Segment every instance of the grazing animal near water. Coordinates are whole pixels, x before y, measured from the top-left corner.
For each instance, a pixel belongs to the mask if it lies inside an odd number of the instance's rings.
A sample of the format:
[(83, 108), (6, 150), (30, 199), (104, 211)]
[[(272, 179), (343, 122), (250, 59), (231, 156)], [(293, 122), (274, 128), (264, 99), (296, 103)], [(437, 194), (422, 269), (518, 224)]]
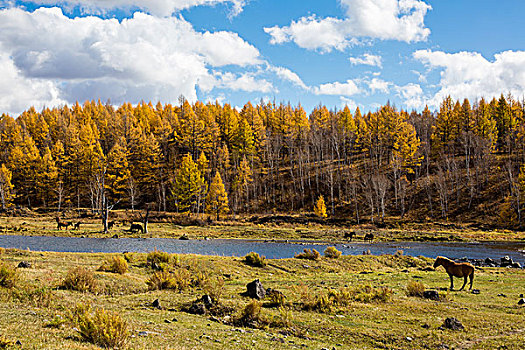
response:
[(143, 228), (141, 224), (136, 224), (132, 223), (130, 227), (129, 231), (133, 232), (137, 232), (140, 231), (142, 233), (144, 232)]
[(116, 223), (115, 221), (109, 221), (107, 225), (108, 226), (108, 230), (111, 230)]
[(450, 278), (451, 283), (450, 290), (453, 290), (453, 277), (464, 277), (464, 284), (459, 290), (463, 290), (467, 282), (467, 278), (471, 279), (470, 280), (470, 285), (469, 290), (471, 290), (473, 285), (474, 273), (475, 268), (472, 264), (468, 263), (457, 263), (445, 257), (438, 256), (434, 264), (434, 268), (437, 268), (439, 266), (443, 266)]
[(347, 238), (348, 240), (352, 240), (355, 234), (355, 232), (353, 231), (351, 232), (345, 232), (344, 234), (344, 238)]
[(62, 227), (65, 227), (66, 231), (69, 227), (69, 226), (73, 226), (73, 223), (71, 222), (62, 222), (59, 217), (56, 217), (57, 227), (58, 230), (61, 230)]
[(80, 228), (81, 222), (78, 222), (74, 224), (73, 230), (79, 230)]
[(364, 241), (368, 241), (372, 242), (374, 238), (374, 234), (372, 233), (366, 233), (364, 237)]

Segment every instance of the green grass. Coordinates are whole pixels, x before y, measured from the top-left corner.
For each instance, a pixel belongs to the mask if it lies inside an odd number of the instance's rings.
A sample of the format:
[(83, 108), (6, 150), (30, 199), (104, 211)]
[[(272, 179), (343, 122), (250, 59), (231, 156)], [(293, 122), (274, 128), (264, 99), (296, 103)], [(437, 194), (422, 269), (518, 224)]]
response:
[[(503, 346), (507, 349), (525, 348), (525, 308), (516, 305), (525, 284), (525, 270), (487, 268), (476, 271), (475, 287), (481, 294), (441, 290), (450, 284), (444, 270), (424, 271), (433, 261), (407, 256), (343, 256), (337, 259), (323, 257), (304, 266), (304, 260), (296, 259), (268, 260), (266, 267), (254, 268), (245, 264), (244, 258), (180, 255), (178, 266), (170, 266), (169, 272), (175, 279), (177, 271), (183, 271), (188, 284), (184, 289), (149, 290), (146, 282), (156, 272), (146, 265), (147, 254), (136, 253), (125, 275), (95, 271), (112, 254), (44, 253), (7, 249), (0, 257), (3, 263), (15, 266), (22, 260), (31, 261), (34, 267), (30, 269), (19, 269), (18, 283), (12, 288), (0, 288), (0, 335), (12, 343), (20, 340), (24, 348), (67, 349), (100, 349), (95, 345), (84, 341), (70, 323), (52, 326), (75, 310), (77, 304), (91, 305), (94, 310), (102, 309), (118, 313), (127, 326), (130, 336), (126, 346), (131, 349), (295, 349), (299, 348), (312, 349), (330, 348), (343, 349), (434, 349), (444, 345), (450, 348), (496, 349)], [(263, 300), (260, 308), (245, 309), (252, 300), (241, 295), (247, 283), (259, 278), (265, 287), (280, 291), (284, 297), (278, 308), (268, 300)], [(97, 293), (73, 291), (58, 288), (69, 271), (80, 267), (93, 272), (99, 287)], [(211, 294), (221, 303), (216, 316), (188, 314), (181, 309), (204, 294)], [(421, 281), (427, 289), (439, 289), (446, 301), (437, 302), (407, 295), (407, 285), (414, 281)], [(465, 331), (457, 332), (438, 329), (446, 317), (455, 317), (463, 323)], [(330, 307), (321, 310), (304, 307), (323, 296), (332, 301)], [(248, 315), (246, 324), (234, 322), (247, 314), (258, 317), (253, 323)], [(161, 309), (153, 308), (150, 303), (159, 298)], [(380, 294), (383, 290), (392, 292), (386, 298)], [(32, 301), (32, 296), (40, 296), (40, 301)], [(138, 332), (149, 332), (142, 337)], [(258, 328), (243, 328), (251, 325)]]

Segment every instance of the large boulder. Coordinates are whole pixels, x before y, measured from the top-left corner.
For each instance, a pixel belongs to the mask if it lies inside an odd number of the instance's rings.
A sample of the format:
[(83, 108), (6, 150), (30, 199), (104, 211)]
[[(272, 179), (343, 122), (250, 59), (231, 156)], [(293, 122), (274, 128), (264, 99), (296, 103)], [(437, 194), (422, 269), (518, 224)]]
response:
[(257, 279), (247, 284), (247, 290), (246, 292), (247, 296), (251, 297), (252, 298), (261, 300), (262, 298), (263, 300), (266, 295), (266, 291), (259, 279)]
[(25, 261), (21, 261), (18, 265), (18, 268), (31, 268), (31, 266), (32, 266), (30, 262)]

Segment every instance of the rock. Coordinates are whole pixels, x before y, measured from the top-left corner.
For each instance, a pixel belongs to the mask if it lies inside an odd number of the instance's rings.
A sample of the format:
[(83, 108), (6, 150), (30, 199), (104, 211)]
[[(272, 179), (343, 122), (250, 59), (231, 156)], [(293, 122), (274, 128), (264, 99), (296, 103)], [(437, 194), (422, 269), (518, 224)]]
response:
[(200, 300), (203, 302), (206, 307), (206, 308), (210, 308), (214, 303), (212, 299), (209, 295), (203, 295)]
[(429, 325), (425, 323), (425, 325), (424, 323), (421, 327), (425, 329), (429, 329), (430, 327), (430, 325)]
[(118, 239), (119, 238), (118, 234), (115, 234), (111, 237), (114, 239)]
[(178, 322), (178, 319), (176, 318), (174, 318), (170, 321), (174, 322)]
[(423, 293), (423, 297), (427, 299), (435, 300), (436, 301), (440, 301), (440, 297), (438, 291), (432, 290), (425, 290)]
[(146, 331), (140, 331), (139, 330), (138, 335), (144, 337), (148, 336), (148, 332)]
[(22, 344), (20, 340), (17, 340), (15, 344), (15, 345), (20, 346), (22, 346)]
[(31, 268), (32, 266), (33, 265), (29, 262), (25, 261), (21, 261), (18, 265), (18, 268)]
[(518, 305), (524, 305), (525, 303), (525, 298), (521, 298), (518, 302)]
[(162, 307), (161, 307), (159, 299), (157, 299), (153, 301), (151, 305), (153, 307), (158, 309), (162, 309)]
[(252, 298), (258, 299), (260, 300), (264, 298), (266, 294), (266, 291), (263, 286), (259, 279), (257, 279), (247, 284), (247, 295)]
[(284, 339), (282, 338), (280, 338), (274, 337), (269, 340), (271, 341), (276, 341), (281, 343), (285, 343)]
[(496, 261), (490, 258), (486, 258), (484, 261), (485, 264), (492, 267), (498, 265)]
[(524, 294), (520, 294), (519, 297), (522, 298), (524, 297)]
[(519, 262), (513, 262), (511, 266), (512, 268), (516, 268), (521, 269), (521, 266)]
[(185, 234), (181, 236), (180, 235), (179, 240), (189, 240), (189, 239)]
[(464, 327), (460, 321), (453, 317), (448, 317), (450, 318), (446, 318), (442, 326), (444, 328), (445, 328), (458, 331), (458, 330), (462, 330), (465, 328)]
[(410, 342), (414, 339), (408, 336), (406, 338), (407, 342), (408, 341)]
[(506, 297), (506, 295), (502, 293), (501, 293), (496, 296), (502, 297)]
[(165, 319), (164, 322), (168, 324), (172, 323), (173, 322), (167, 319)]
[(200, 302), (193, 302), (191, 306), (189, 307), (188, 312), (192, 314), (201, 315), (207, 314), (206, 313), (206, 308), (204, 304)]
[(472, 289), (471, 293), (474, 294), (480, 294), (480, 290), (478, 289)]
[(512, 259), (508, 256), (507, 256), (500, 258), (500, 266), (503, 267), (511, 266), (513, 263)]

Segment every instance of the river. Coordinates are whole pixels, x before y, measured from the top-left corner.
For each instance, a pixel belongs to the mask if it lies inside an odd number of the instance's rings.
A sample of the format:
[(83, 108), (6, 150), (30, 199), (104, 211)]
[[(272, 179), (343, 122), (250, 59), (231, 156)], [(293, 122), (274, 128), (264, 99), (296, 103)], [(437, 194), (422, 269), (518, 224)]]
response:
[[(269, 258), (290, 258), (304, 249), (315, 249), (322, 253), (325, 248), (334, 244), (303, 242), (281, 242), (227, 239), (199, 240), (184, 240), (164, 238), (89, 238), (67, 237), (37, 236), (22, 236), (0, 235), (0, 247), (8, 248), (27, 249), (33, 251), (77, 252), (99, 252), (112, 253), (128, 251), (133, 252), (148, 252), (155, 249), (171, 253), (228, 256), (244, 256), (249, 252), (254, 251)], [(433, 258), (440, 255), (455, 259), (466, 257), (470, 259), (483, 259), (488, 257), (497, 260), (506, 255), (525, 266), (525, 242), (487, 242), (475, 243), (455, 242), (451, 243), (433, 242), (379, 242), (375, 243), (350, 242), (334, 245), (345, 255), (357, 255), (369, 250), (371, 254), (377, 255), (384, 254), (392, 254), (401, 249), (405, 254), (413, 256), (424, 256)]]

